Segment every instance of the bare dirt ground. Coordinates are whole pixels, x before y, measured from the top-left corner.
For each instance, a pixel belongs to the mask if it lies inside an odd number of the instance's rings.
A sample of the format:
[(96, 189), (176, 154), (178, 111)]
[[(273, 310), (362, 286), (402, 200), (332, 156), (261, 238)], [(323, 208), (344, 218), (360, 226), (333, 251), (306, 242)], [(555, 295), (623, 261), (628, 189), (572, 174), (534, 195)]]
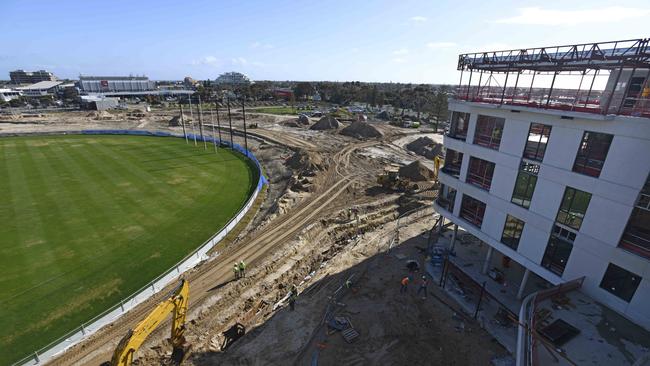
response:
[[(308, 127), (291, 127), (281, 124), (287, 116), (249, 115), (246, 120), (251, 137), (246, 142), (262, 163), (272, 183), (256, 204), (257, 215), (249, 220), (237, 238), (232, 238), (211, 253), (211, 258), (183, 276), (190, 282), (190, 305), (185, 336), (192, 349), (186, 364), (200, 365), (219, 364), (311, 364), (316, 357), (321, 365), (392, 364), (488, 364), (491, 356), (505, 352), (470, 320), (454, 313), (447, 304), (452, 304), (429, 284), (429, 299), (423, 300), (411, 293), (399, 295), (399, 279), (405, 274), (404, 259), (419, 256), (407, 239), (418, 235), (433, 224), (432, 200), (435, 196), (433, 184), (421, 186), (427, 191), (409, 195), (384, 190), (377, 186), (376, 177), (389, 162), (418, 158), (391, 142), (416, 132), (385, 125), (375, 125), (383, 134), (382, 138), (362, 140), (340, 135), (338, 130), (310, 131)], [(153, 129), (180, 132), (180, 127), (168, 127), (173, 112), (154, 112), (136, 120), (118, 114), (109, 120), (97, 120), (82, 111), (4, 123), (0, 120), (0, 133), (44, 132), (98, 128)], [(52, 361), (52, 365), (98, 365), (110, 359), (112, 351), (121, 337), (150, 311), (167, 292), (165, 288), (155, 296)], [(170, 363), (169, 324), (162, 324), (136, 354), (138, 364), (155, 365)], [(328, 313), (348, 317), (361, 334), (355, 344), (344, 343), (340, 333), (327, 334), (322, 322), (327, 307)], [(224, 352), (224, 332), (239, 322), (248, 332)], [(384, 254), (394, 235), (397, 217), (411, 211), (400, 221), (409, 224), (400, 233), (402, 244), (388, 255)], [(284, 299), (292, 283), (302, 292), (295, 312), (287, 311)], [(334, 306), (329, 301), (333, 293), (352, 273), (354, 286)], [(248, 263), (247, 278), (234, 281), (231, 266), (240, 259)], [(231, 123), (236, 130), (232, 140), (243, 145), (241, 115), (234, 115)], [(222, 139), (230, 139), (226, 117), (221, 114)], [(212, 133), (212, 119), (205, 117), (205, 133)]]

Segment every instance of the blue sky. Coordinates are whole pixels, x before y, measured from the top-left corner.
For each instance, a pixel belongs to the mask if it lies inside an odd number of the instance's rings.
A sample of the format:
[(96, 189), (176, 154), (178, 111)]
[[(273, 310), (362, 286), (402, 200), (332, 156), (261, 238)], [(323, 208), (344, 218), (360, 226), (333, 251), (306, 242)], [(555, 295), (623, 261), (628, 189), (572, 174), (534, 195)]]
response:
[(214, 79), (222, 72), (234, 70), (244, 72), (254, 79), (291, 80), (347, 80), (426, 83), (454, 83), (458, 81), (456, 64), (458, 53), (647, 37), (650, 2), (646, 1), (461, 1), (426, 0), (358, 1), (160, 1), (24, 1), (2, 0), (0, 4), (0, 32), (3, 36), (0, 45), (0, 78), (8, 79), (8, 71), (15, 69), (48, 69), (61, 77), (76, 78), (79, 74), (94, 75), (145, 74), (153, 79), (181, 79), (185, 76)]

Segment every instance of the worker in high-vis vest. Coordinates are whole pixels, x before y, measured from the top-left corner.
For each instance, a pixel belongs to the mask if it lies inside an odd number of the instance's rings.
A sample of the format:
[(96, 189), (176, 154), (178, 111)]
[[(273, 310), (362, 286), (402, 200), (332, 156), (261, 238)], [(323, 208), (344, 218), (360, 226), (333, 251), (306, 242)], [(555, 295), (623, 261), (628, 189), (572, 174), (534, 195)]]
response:
[(235, 263), (233, 268), (234, 278), (237, 279), (238, 279), (240, 275), (239, 270), (239, 265), (236, 263)]
[(410, 280), (408, 276), (404, 276), (406, 277), (402, 278), (401, 283), (400, 293), (407, 293), (408, 287), (409, 282)]
[(244, 262), (245, 261), (240, 261), (239, 266), (240, 277), (244, 278), (245, 276), (245, 272), (246, 266)]

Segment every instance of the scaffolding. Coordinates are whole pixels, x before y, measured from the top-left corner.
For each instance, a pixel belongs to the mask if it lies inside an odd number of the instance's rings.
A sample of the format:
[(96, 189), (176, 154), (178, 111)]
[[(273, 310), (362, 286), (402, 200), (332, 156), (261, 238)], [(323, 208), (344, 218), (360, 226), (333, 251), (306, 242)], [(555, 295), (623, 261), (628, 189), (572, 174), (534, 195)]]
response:
[[(476, 102), (590, 113), (634, 116), (650, 118), (650, 38), (522, 49), (473, 53), (459, 55), (457, 70), (461, 71), (459, 84), (455, 94), (456, 99)], [(572, 82), (562, 81), (569, 86), (561, 89), (557, 84), (568, 75), (575, 77)], [(467, 84), (463, 84), (463, 78), (469, 72)]]

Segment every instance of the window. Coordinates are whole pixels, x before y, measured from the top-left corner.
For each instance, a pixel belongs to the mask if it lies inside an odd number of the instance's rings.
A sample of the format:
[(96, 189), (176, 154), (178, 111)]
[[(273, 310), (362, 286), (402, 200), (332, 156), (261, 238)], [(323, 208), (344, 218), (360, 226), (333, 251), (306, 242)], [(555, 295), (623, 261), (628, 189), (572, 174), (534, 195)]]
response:
[(514, 250), (517, 250), (519, 242), (523, 229), (524, 225), (524, 221), (520, 220), (513, 216), (507, 215), (502, 236), (501, 242)]
[(575, 189), (570, 187), (566, 187), (564, 195), (556, 218), (556, 222), (567, 226), (576, 230), (579, 230), (591, 198), (591, 194), (586, 192)]
[(467, 178), (467, 182), (485, 190), (489, 191), (495, 168), (495, 164), (491, 162), (474, 157), (470, 157), (470, 163)]
[(474, 139), (474, 144), (484, 146), (493, 149), (498, 150), (500, 145), (505, 119), (496, 117), (479, 115), (477, 119), (477, 124)]
[(632, 212), (620, 242), (619, 247), (646, 258), (650, 259), (650, 175), (649, 175), (644, 186), (641, 191)]
[(531, 123), (529, 131), (528, 139), (526, 143), (523, 156), (529, 159), (539, 161), (543, 161), (545, 151), (551, 131), (551, 126), (537, 123)]
[(437, 204), (448, 211), (453, 213), (455, 201), (456, 193), (456, 189), (445, 185), (441, 183), (438, 195), (438, 197), (436, 200)]
[(444, 161), (444, 165), (441, 170), (445, 173), (457, 178), (459, 177), (463, 158), (463, 153), (461, 153), (451, 149), (447, 149)]
[(629, 303), (633, 297), (641, 281), (641, 277), (620, 267), (610, 263), (600, 284), (600, 287)]
[(627, 94), (624, 101), (623, 107), (629, 108), (634, 107), (637, 102), (642, 91), (645, 80), (645, 77), (632, 77), (629, 85)]
[(567, 230), (555, 225), (543, 257), (541, 265), (556, 274), (561, 276), (565, 268), (572, 250), (575, 234)]
[(468, 195), (464, 194), (462, 200), (461, 208), (460, 217), (466, 220), (470, 223), (475, 225), (480, 228), (482, 224), (482, 222), (486, 207), (486, 204)]
[(583, 136), (573, 167), (573, 171), (579, 173), (595, 177), (599, 177), (611, 143), (614, 135), (586, 131)]
[(457, 139), (466, 140), (468, 129), (470, 114), (468, 113), (458, 112), (454, 111), (451, 115), (449, 131), (447, 136)]
[(537, 180), (537, 175), (539, 171), (539, 165), (522, 161), (520, 165), (520, 170), (517, 177), (511, 202), (528, 209), (530, 205)]

